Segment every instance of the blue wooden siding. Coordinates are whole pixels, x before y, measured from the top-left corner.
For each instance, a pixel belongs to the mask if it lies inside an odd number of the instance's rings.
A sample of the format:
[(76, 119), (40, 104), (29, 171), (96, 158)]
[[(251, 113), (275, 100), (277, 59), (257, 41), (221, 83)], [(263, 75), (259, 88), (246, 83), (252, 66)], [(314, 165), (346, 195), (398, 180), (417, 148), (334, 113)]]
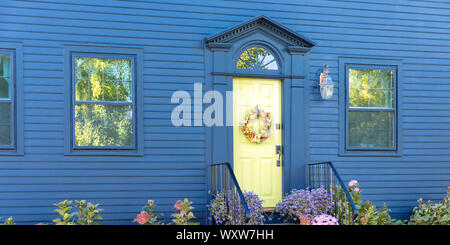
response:
[[(394, 1), (380, 0), (340, 1), (312, 0), (306, 1), (286, 0), (281, 3), (269, 0), (250, 0), (240, 1), (218, 0), (203, 1), (167, 0), (138, 1), (64, 0), (13, 1), (5, 0), (0, 2), (0, 44), (23, 43), (24, 109), (24, 156), (0, 156), (0, 217), (14, 216), (19, 223), (28, 224), (47, 222), (56, 217), (51, 204), (64, 199), (85, 199), (102, 204), (106, 224), (128, 224), (147, 199), (155, 199), (160, 206), (159, 211), (169, 214), (176, 200), (187, 197), (195, 202), (197, 216), (204, 219), (207, 191), (206, 166), (210, 160), (206, 144), (206, 129), (201, 127), (176, 128), (171, 126), (170, 114), (174, 106), (169, 102), (172, 92), (179, 89), (192, 91), (194, 82), (204, 82), (205, 72), (203, 38), (260, 15), (266, 15), (313, 40), (318, 44), (310, 52), (310, 85), (313, 92), (310, 96), (309, 120), (309, 160), (314, 161), (334, 161), (345, 180), (356, 179), (360, 180), (364, 196), (379, 205), (385, 202), (396, 216), (407, 216), (418, 197), (429, 199), (441, 199), (450, 181), (450, 5), (447, 1)], [(139, 47), (144, 51), (144, 157), (98, 156), (64, 156), (64, 79), (63, 44), (78, 45)], [(325, 63), (329, 64), (332, 77), (336, 83), (339, 79), (337, 58), (342, 57), (370, 57), (403, 59), (402, 120), (399, 125), (403, 130), (403, 154), (399, 157), (339, 157), (339, 123), (338, 88), (331, 101), (322, 101), (315, 86), (318, 72)]]

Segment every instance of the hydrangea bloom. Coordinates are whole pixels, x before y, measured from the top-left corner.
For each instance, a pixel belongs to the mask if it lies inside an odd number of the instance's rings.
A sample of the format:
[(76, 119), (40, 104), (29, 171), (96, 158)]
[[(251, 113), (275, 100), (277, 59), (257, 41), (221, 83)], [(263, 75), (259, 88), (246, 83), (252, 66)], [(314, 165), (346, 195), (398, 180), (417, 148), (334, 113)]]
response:
[(141, 213), (137, 215), (136, 220), (140, 225), (142, 225), (146, 223), (150, 220), (150, 215), (143, 211)]
[(358, 184), (358, 181), (356, 180), (351, 180), (348, 185), (350, 186), (348, 187), (352, 187)]
[(179, 200), (175, 203), (174, 208), (174, 209), (178, 210), (182, 210), (181, 209), (183, 205), (183, 201)]
[(315, 217), (314, 218), (312, 221), (312, 225), (338, 225), (338, 222), (336, 218), (330, 215), (326, 214), (322, 214)]

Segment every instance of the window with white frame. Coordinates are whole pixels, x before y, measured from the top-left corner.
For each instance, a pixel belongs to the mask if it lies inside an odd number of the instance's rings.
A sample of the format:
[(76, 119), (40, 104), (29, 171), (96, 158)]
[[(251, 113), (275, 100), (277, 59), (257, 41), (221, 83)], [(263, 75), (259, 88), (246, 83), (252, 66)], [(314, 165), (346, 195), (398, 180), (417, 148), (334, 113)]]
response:
[(73, 148), (127, 149), (131, 149), (135, 148), (135, 137), (136, 133), (135, 124), (135, 81), (134, 66), (135, 62), (133, 57), (118, 55), (100, 55), (72, 54), (73, 80), (73, 123)]
[(346, 72), (346, 150), (396, 150), (397, 145), (396, 141), (397, 137), (396, 132), (397, 117), (396, 106), (396, 94), (397, 72), (396, 66), (355, 65), (347, 64), (345, 68)]

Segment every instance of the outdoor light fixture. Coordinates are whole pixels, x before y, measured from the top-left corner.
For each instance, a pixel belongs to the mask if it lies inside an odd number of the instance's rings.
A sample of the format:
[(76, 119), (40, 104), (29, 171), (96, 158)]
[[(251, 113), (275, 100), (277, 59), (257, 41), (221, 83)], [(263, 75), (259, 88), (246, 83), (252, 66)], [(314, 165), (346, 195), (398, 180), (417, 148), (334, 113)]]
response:
[(322, 99), (326, 100), (331, 99), (333, 94), (334, 84), (331, 77), (329, 75), (328, 65), (325, 65), (323, 69), (323, 71), (320, 75), (319, 88), (320, 86), (320, 92)]

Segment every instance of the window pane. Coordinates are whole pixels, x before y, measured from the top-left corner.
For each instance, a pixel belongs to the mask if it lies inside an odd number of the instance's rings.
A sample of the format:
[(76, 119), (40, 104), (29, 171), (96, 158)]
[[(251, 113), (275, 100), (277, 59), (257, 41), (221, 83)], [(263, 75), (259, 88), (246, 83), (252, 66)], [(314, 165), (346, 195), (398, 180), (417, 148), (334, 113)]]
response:
[[(127, 59), (92, 58), (81, 57), (75, 59), (75, 76), (77, 84), (75, 88), (76, 100), (99, 101), (131, 101), (132, 92), (131, 89), (120, 90), (119, 82), (126, 82), (125, 87), (131, 87), (132, 75), (131, 64), (131, 60)], [(118, 93), (122, 93), (124, 96), (118, 96)]]
[(117, 93), (118, 92), (117, 81), (113, 80), (105, 79), (104, 84), (104, 100), (107, 101), (116, 101), (118, 100)]
[(120, 81), (118, 85), (118, 100), (120, 101), (131, 102), (131, 82)]
[(394, 112), (390, 111), (376, 111), (372, 112), (366, 111), (349, 111), (348, 122), (349, 147), (379, 148), (390, 148), (394, 147)]
[(0, 77), (10, 77), (10, 71), (11, 73), (10, 64), (10, 56), (8, 55), (1, 55), (0, 53)]
[(10, 78), (0, 77), (0, 98), (3, 99), (7, 99), (11, 98), (10, 85)]
[(88, 80), (80, 79), (76, 81), (76, 100), (79, 101), (85, 101), (89, 100), (89, 85)]
[(75, 144), (78, 146), (132, 146), (133, 135), (132, 118), (132, 107), (130, 106), (109, 105), (77, 104), (75, 107)]
[(11, 72), (10, 65), (10, 56), (8, 55), (0, 55), (0, 98), (10, 98), (10, 72)]
[(264, 48), (260, 47), (250, 47), (243, 52), (237, 62), (237, 68), (242, 69), (246, 69), (267, 70), (278, 70), (278, 65), (275, 58), (271, 52)]
[(350, 107), (370, 107), (389, 108), (393, 108), (393, 101), (394, 99), (393, 94), (394, 70), (376, 69), (349, 69), (349, 101)]
[(12, 144), (11, 129), (11, 120), (12, 122), (11, 113), (11, 104), (9, 103), (0, 103), (0, 145), (4, 145), (3, 146)]

